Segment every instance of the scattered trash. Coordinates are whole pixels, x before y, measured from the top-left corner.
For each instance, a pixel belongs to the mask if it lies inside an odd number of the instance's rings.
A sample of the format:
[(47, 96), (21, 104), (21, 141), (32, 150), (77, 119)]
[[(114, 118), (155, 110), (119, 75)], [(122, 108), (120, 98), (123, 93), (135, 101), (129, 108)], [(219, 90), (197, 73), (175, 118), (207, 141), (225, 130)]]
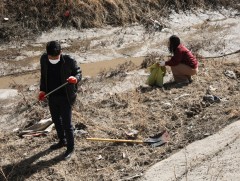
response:
[(204, 94), (203, 101), (212, 103), (217, 102), (215, 103), (220, 103), (221, 101), (222, 100), (218, 97), (214, 95), (205, 95)]
[(138, 130), (133, 130), (135, 129), (131, 130), (127, 132), (124, 133), (126, 134), (128, 138), (136, 138), (139, 132)]
[(236, 75), (233, 71), (227, 70), (224, 72), (224, 75), (232, 79), (237, 79), (237, 76)]
[(99, 160), (102, 160), (103, 159), (102, 155), (97, 155), (99, 156), (95, 159)]
[(183, 97), (191, 95), (186, 93), (184, 94), (183, 94), (173, 99), (175, 100), (175, 101)]
[(210, 85), (209, 88), (210, 91), (216, 91), (218, 89)]
[(17, 132), (21, 129), (18, 128), (16, 128), (12, 130), (14, 131), (12, 132)]
[(45, 119), (41, 120), (36, 124), (35, 124), (24, 130), (18, 135), (21, 137), (29, 137), (42, 136), (46, 136), (47, 133), (51, 132), (52, 129), (54, 125), (50, 117), (49, 119)]
[(9, 19), (10, 18), (5, 18), (7, 17), (3, 18), (4, 21), (8, 21)]
[(126, 158), (126, 153), (123, 152), (122, 154), (122, 158)]
[(211, 135), (211, 133), (204, 133), (204, 137), (207, 137)]
[(62, 44), (67, 43), (66, 39), (61, 39), (60, 42)]
[(76, 136), (80, 136), (88, 134), (89, 133), (85, 130), (87, 127), (85, 124), (81, 123), (77, 123), (75, 126), (74, 131), (74, 133)]
[(88, 134), (88, 132), (84, 130), (74, 130), (74, 134), (78, 136), (80, 136)]
[(213, 91), (216, 91), (217, 89), (218, 88), (214, 88), (214, 87), (210, 85), (206, 91), (206, 95), (211, 95)]
[(137, 174), (133, 176), (127, 177), (124, 178), (119, 181), (129, 181), (134, 180), (143, 176), (143, 173), (139, 173), (141, 174)]
[(164, 102), (162, 103), (163, 109), (168, 109), (172, 107), (172, 104), (169, 102)]
[(150, 19), (151, 23), (152, 21), (153, 27), (154, 29), (158, 31), (161, 31), (163, 29), (163, 25), (158, 21), (151, 18)]

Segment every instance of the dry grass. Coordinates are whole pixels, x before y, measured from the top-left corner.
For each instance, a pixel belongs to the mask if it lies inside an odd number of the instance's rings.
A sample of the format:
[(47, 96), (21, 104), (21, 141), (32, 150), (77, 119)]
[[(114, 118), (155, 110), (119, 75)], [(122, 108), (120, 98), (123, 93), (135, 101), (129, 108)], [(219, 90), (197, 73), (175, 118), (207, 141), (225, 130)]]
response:
[[(170, 134), (171, 138), (169, 143), (159, 148), (153, 148), (147, 145), (127, 144), (121, 144), (101, 142), (90, 142), (85, 140), (85, 136), (76, 135), (76, 151), (72, 160), (65, 162), (61, 160), (63, 149), (52, 152), (47, 150), (51, 143), (56, 140), (56, 134), (54, 129), (47, 137), (42, 137), (26, 139), (19, 138), (16, 134), (1, 134), (0, 154), (5, 156), (1, 158), (0, 180), (7, 180), (104, 180), (108, 181), (113, 180), (122, 180), (138, 176), (151, 165), (167, 157), (192, 142), (203, 138), (214, 133), (234, 121), (239, 119), (240, 96), (239, 95), (239, 75), (237, 79), (230, 79), (224, 75), (224, 70), (232, 70), (237, 73), (239, 70), (239, 64), (221, 59), (205, 62), (200, 62), (199, 73), (198, 77), (194, 77), (194, 82), (186, 88), (179, 88), (161, 89), (149, 87), (145, 89), (137, 84), (140, 80), (132, 79), (131, 84), (137, 86), (125, 92), (119, 91), (113, 92), (118, 84), (129, 80), (129, 77), (122, 76), (123, 70), (132, 70), (131, 63), (125, 64), (109, 72), (115, 72), (114, 76), (109, 76), (93, 79), (89, 79), (83, 82), (82, 87), (83, 92), (80, 92), (73, 112), (74, 124), (82, 124), (86, 126), (85, 130), (88, 132), (88, 137), (116, 138), (128, 138), (126, 132), (130, 130), (139, 130), (138, 139), (143, 139), (156, 134), (166, 129)], [(207, 92), (220, 97), (224, 100), (219, 103), (211, 103), (203, 101), (203, 97)], [(42, 105), (37, 105), (32, 113), (27, 113), (25, 116), (33, 120), (38, 118), (35, 115), (44, 111)]]
[(5, 13), (5, 4), (2, 0), (0, 3), (0, 11), (1, 17), (4, 17)]
[[(238, 0), (234, 0), (228, 1), (224, 0), (218, 1), (203, 0), (199, 1), (187, 0), (182, 1), (178, 0), (173, 1), (163, 0), (149, 0), (141, 1), (129, 0), (125, 1), (121, 0), (107, 0), (103, 1), (97, 0), (54, 1), (46, 0), (42, 1), (34, 0), (29, 1), (25, 0), (18, 2), (10, 0), (9, 1), (0, 3), (0, 12), (2, 16), (7, 16), (11, 20), (0, 26), (1, 31), (0, 36), (4, 40), (11, 40), (17, 36), (15, 35), (29, 36), (34, 33), (48, 30), (58, 26), (69, 27), (82, 28), (101, 27), (107, 24), (114, 26), (121, 26), (137, 22), (142, 23), (146, 23), (150, 18), (159, 19), (164, 16), (168, 16), (171, 11), (174, 10), (178, 12), (198, 8), (204, 8), (202, 9), (212, 8), (216, 9), (223, 6), (227, 8), (232, 7), (238, 8), (237, 5)], [(65, 17), (64, 15), (67, 10), (70, 12), (70, 17)], [(14, 32), (10, 31), (14, 29)]]

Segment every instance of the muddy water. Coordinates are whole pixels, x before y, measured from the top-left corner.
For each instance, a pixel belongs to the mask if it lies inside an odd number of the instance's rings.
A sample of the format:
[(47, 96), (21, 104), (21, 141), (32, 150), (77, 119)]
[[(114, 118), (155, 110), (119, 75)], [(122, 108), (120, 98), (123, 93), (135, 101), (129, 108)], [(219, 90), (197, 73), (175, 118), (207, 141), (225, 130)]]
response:
[[(138, 57), (136, 58), (121, 58), (110, 60), (98, 62), (82, 64), (80, 66), (82, 70), (83, 74), (83, 76), (89, 76), (93, 77), (97, 75), (99, 73), (104, 70), (108, 70), (112, 68), (116, 68), (117, 66), (126, 62), (131, 61), (136, 65), (139, 66), (142, 62), (144, 58), (142, 57)], [(37, 72), (33, 72), (20, 75), (14, 75), (2, 77), (0, 77), (0, 89), (6, 89), (11, 87), (11, 85), (16, 85), (14, 84), (23, 85), (31, 85), (38, 84), (39, 82), (39, 78), (40, 76), (39, 71), (35, 71)]]
[[(80, 31), (75, 30), (59, 29), (49, 32), (44, 33), (38, 38), (36, 42), (28, 44), (24, 44), (18, 43), (22, 46), (6, 46), (0, 47), (0, 61), (3, 60), (0, 65), (0, 74), (6, 74), (20, 66), (23, 71), (35, 69), (39, 68), (39, 57), (45, 46), (46, 42), (53, 37), (61, 42), (64, 52), (73, 56), (78, 60), (83, 71), (83, 76), (95, 76), (104, 69), (109, 69), (130, 60), (138, 65), (142, 62), (143, 58), (122, 58), (125, 57), (142, 57), (154, 53), (166, 56), (169, 54), (167, 48), (166, 43), (172, 34), (176, 34), (181, 37), (182, 42), (195, 51), (200, 55), (204, 57), (213, 57), (233, 52), (239, 49), (240, 41), (239, 36), (240, 20), (239, 16), (233, 17), (229, 11), (224, 11), (220, 13), (217, 12), (199, 13), (189, 15), (185, 13), (183, 14), (177, 14), (173, 13), (169, 19), (164, 20), (166, 27), (161, 31), (148, 31), (142, 26), (137, 25), (126, 27), (108, 27), (97, 29), (92, 29)], [(15, 82), (18, 84), (30, 85), (39, 83), (39, 70), (34, 73), (29, 73), (24, 75), (0, 77), (0, 88), (7, 88)], [(224, 38), (219, 39), (219, 35)]]

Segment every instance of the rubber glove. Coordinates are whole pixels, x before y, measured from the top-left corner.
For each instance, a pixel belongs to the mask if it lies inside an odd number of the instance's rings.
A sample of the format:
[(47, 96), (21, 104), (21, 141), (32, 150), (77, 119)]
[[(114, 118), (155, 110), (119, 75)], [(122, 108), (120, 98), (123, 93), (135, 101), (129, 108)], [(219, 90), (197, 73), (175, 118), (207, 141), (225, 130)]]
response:
[(38, 99), (39, 101), (43, 101), (46, 97), (45, 98), (46, 93), (42, 91), (40, 91), (39, 94)]
[(67, 79), (68, 83), (75, 84), (77, 83), (77, 79), (73, 76), (71, 76)]
[(159, 63), (160, 66), (165, 66), (165, 61), (162, 61), (162, 59)]

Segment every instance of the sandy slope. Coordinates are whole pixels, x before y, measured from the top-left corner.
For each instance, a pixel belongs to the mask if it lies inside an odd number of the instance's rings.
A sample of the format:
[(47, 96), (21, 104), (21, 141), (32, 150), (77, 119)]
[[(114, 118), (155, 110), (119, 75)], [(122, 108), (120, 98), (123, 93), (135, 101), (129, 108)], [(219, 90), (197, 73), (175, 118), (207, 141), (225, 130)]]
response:
[(240, 179), (240, 175), (239, 171), (240, 165), (240, 136), (239, 132), (240, 126), (240, 121), (231, 124), (222, 130), (217, 133), (202, 140), (194, 142), (170, 157), (152, 166), (147, 170), (141, 181), (157, 181), (162, 180), (166, 181), (177, 180), (187, 180), (191, 181), (210, 180), (218, 180), (225, 181), (229, 180), (236, 181)]

